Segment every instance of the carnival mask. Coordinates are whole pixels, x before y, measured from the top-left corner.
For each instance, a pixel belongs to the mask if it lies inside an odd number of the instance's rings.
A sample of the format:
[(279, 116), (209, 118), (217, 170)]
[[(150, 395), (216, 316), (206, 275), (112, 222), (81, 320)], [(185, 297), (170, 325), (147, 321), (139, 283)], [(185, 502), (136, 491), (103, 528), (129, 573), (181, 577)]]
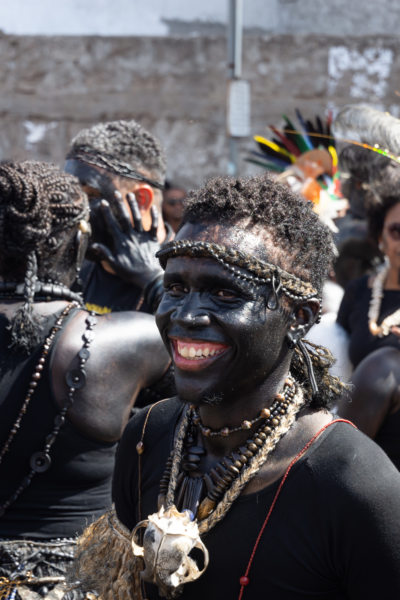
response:
[[(133, 531), (132, 538), (133, 555), (142, 557), (145, 564), (145, 570), (141, 572), (141, 579), (156, 584), (162, 597), (171, 598), (177, 597), (180, 593), (183, 585), (199, 578), (208, 567), (209, 557), (207, 549), (200, 538), (198, 527), (196, 521), (191, 521), (188, 511), (180, 513), (174, 505), (165, 510), (163, 506), (158, 512), (151, 515), (145, 520), (140, 522)], [(195, 548), (199, 549), (204, 555), (204, 567), (200, 570), (196, 563), (188, 554)], [(146, 528), (143, 537), (143, 547), (137, 543), (137, 533), (142, 528)]]

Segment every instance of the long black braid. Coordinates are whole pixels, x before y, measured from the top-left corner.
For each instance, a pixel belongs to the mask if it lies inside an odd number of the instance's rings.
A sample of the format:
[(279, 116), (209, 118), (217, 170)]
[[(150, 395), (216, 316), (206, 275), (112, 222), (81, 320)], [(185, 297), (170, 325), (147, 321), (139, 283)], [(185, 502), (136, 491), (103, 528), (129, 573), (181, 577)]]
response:
[(86, 196), (82, 191), (76, 178), (62, 172), (53, 165), (31, 161), (19, 163), (4, 163), (0, 165), (0, 272), (3, 279), (23, 282), (23, 305), (16, 313), (10, 325), (11, 347), (30, 351), (40, 340), (40, 325), (32, 312), (37, 277), (53, 279), (63, 278), (74, 263), (75, 251), (73, 238), (79, 221), (88, 215), (88, 205)]

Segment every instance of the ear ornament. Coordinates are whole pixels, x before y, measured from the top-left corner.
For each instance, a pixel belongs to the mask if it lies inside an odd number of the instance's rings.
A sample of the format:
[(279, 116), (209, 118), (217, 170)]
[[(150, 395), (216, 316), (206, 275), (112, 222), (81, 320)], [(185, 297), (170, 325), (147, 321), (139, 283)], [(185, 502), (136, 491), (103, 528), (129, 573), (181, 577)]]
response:
[(279, 305), (279, 299), (278, 294), (282, 286), (280, 278), (278, 273), (274, 272), (271, 277), (271, 285), (272, 289), (268, 297), (267, 302), (267, 308), (272, 311), (277, 309)]

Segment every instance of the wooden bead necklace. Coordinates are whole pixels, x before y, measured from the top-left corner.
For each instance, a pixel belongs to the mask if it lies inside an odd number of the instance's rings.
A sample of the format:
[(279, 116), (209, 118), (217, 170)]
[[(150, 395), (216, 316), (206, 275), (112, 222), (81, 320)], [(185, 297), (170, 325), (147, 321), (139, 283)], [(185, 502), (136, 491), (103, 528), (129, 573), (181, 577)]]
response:
[(258, 471), (281, 438), (289, 429), (294, 422), (297, 413), (305, 403), (302, 389), (291, 381), (292, 385), (285, 383), (284, 396), (287, 401), (284, 405), (280, 399), (283, 408), (274, 409), (275, 415), (271, 415), (266, 422), (255, 432), (254, 436), (221, 460), (206, 474), (200, 470), (201, 457), (205, 454), (205, 449), (195, 443), (198, 425), (193, 422), (193, 410), (189, 408), (182, 422), (175, 445), (168, 460), (160, 484), (159, 507), (175, 504), (179, 511), (190, 510), (199, 521), (199, 529), (202, 534), (207, 531), (226, 514), (234, 500), (245, 486)]
[[(258, 416), (251, 420), (244, 420), (239, 426), (231, 428), (226, 426), (216, 430), (214, 430), (202, 424), (200, 416), (196, 407), (192, 406), (192, 422), (197, 425), (204, 437), (227, 437), (232, 434), (239, 431), (251, 429), (253, 425), (264, 419), (271, 428), (279, 424), (279, 415), (285, 414), (288, 405), (294, 393), (294, 381), (288, 377), (285, 382), (285, 387), (282, 393), (277, 394), (273, 403), (270, 408), (263, 408), (260, 412)], [(289, 391), (292, 390), (292, 395)]]

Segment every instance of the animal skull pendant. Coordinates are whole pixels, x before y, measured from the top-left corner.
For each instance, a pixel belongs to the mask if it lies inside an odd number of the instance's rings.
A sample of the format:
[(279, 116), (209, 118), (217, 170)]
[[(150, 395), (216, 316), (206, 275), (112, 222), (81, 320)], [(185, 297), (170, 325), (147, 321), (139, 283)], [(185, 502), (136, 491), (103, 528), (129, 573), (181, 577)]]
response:
[[(132, 534), (132, 546), (134, 555), (143, 557), (145, 565), (145, 570), (141, 572), (141, 579), (156, 584), (162, 597), (175, 598), (181, 593), (183, 585), (195, 580), (201, 576), (208, 566), (209, 558), (207, 549), (200, 538), (197, 522), (191, 520), (188, 512), (179, 512), (174, 505), (165, 510), (163, 506), (158, 512), (151, 515), (145, 520), (137, 524)], [(198, 548), (204, 554), (204, 565), (201, 571), (189, 554), (193, 548)], [(141, 528), (145, 528), (143, 539), (143, 547), (138, 544), (138, 532)]]

